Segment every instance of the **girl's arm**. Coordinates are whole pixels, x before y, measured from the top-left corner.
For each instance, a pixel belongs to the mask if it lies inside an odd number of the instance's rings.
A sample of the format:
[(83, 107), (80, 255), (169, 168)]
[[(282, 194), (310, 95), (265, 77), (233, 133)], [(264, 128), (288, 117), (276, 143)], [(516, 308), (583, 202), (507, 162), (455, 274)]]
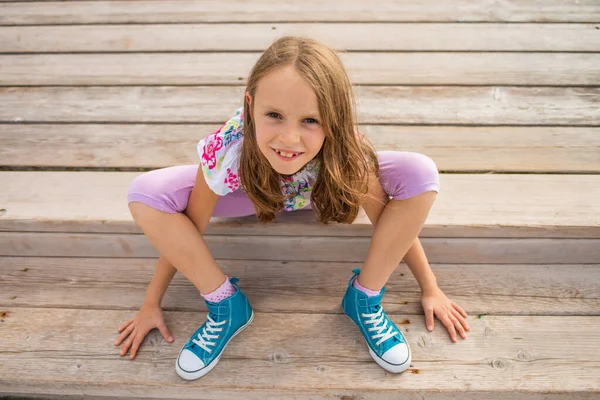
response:
[(449, 331), (452, 341), (457, 343), (456, 333), (457, 329), (463, 339), (466, 338), (465, 330), (469, 332), (470, 328), (466, 320), (468, 316), (464, 309), (449, 299), (438, 286), (436, 278), (427, 260), (425, 253), (418, 237), (417, 237), (405, 255), (404, 260), (420, 285), (422, 293), (421, 301), (425, 314), (427, 327), (431, 332), (434, 328), (434, 315), (436, 315)]
[(436, 278), (429, 264), (422, 246), (418, 237), (417, 237), (403, 258), (409, 268), (417, 281), (423, 293), (424, 292), (431, 291), (437, 289), (438, 287)]
[(164, 256), (160, 254), (155, 273), (147, 289), (144, 304), (155, 307), (160, 307), (164, 295), (169, 285), (177, 270)]

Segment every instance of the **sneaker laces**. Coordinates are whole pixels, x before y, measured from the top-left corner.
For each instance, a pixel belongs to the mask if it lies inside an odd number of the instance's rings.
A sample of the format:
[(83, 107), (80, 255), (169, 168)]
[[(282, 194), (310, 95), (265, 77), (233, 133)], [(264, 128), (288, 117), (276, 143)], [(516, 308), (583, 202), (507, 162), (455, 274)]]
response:
[(199, 346), (210, 354), (212, 353), (212, 349), (207, 346), (215, 346), (217, 342), (212, 342), (207, 340), (214, 339), (218, 339), (221, 335), (213, 335), (209, 333), (221, 332), (224, 328), (217, 328), (226, 323), (226, 320), (220, 322), (216, 322), (208, 315), (207, 317), (208, 321), (206, 322), (202, 332), (197, 335), (198, 339), (193, 339), (192, 342)]
[(388, 323), (389, 321), (387, 317), (383, 312), (383, 308), (379, 306), (379, 310), (375, 313), (369, 314), (361, 313), (362, 317), (370, 318), (372, 319), (366, 319), (364, 323), (367, 324), (373, 324), (373, 327), (369, 328), (368, 327), (368, 331), (375, 331), (378, 332), (370, 337), (373, 339), (381, 338), (374, 344), (378, 346), (382, 343), (392, 338), (399, 333), (393, 329), (395, 328), (390, 324), (388, 329)]

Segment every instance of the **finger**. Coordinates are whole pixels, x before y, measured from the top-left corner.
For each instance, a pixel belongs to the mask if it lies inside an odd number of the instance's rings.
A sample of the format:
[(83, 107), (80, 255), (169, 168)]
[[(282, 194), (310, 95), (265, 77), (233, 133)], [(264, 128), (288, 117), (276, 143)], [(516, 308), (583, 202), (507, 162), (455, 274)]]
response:
[(130, 319), (121, 326), (118, 330), (118, 332), (120, 332), (124, 329), (130, 324), (134, 321), (134, 318), (132, 318)]
[(143, 335), (140, 340), (140, 336), (142, 335), (138, 335), (134, 340), (132, 345), (130, 359), (134, 359), (137, 353), (137, 351), (140, 345), (143, 340)]
[(149, 331), (142, 331), (138, 330), (135, 335), (131, 335), (133, 336), (132, 346), (130, 351), (131, 357), (129, 358), (134, 359), (138, 349), (145, 337)]
[(130, 324), (121, 334), (114, 344), (117, 346), (120, 345), (123, 340), (133, 331), (135, 327), (134, 324)]
[[(450, 317), (454, 324), (460, 335), (463, 339), (466, 339), (466, 335), (463, 327), (461, 322), (459, 320), (456, 315), (451, 314)], [(459, 316), (462, 320), (462, 315), (461, 317), (459, 313)]]
[(174, 340), (173, 336), (168, 329), (164, 323), (158, 325), (158, 328), (160, 332), (167, 342), (171, 342)]
[(467, 313), (464, 310), (464, 309), (457, 304), (456, 303), (452, 303), (452, 306), (457, 310), (458, 310), (463, 317), (466, 318), (468, 317)]
[(122, 356), (126, 355), (126, 354), (132, 343), (133, 339), (135, 336), (137, 332), (135, 332), (127, 338), (122, 347), (120, 354)]
[(433, 309), (427, 309), (425, 310), (426, 320), (426, 325), (428, 330), (431, 331), (434, 329), (434, 313)]
[(115, 345), (119, 345), (131, 332), (135, 327), (135, 324), (132, 323), (121, 333), (115, 342)]
[(442, 321), (444, 325), (447, 329), (453, 342), (457, 342), (456, 336), (456, 332), (455, 330), (453, 321), (447, 316), (444, 316), (442, 320)]
[(459, 311), (455, 309), (456, 310), (453, 310), (455, 316), (462, 325), (463, 326), (465, 330), (469, 331), (470, 329), (470, 328), (465, 318), (461, 315)]

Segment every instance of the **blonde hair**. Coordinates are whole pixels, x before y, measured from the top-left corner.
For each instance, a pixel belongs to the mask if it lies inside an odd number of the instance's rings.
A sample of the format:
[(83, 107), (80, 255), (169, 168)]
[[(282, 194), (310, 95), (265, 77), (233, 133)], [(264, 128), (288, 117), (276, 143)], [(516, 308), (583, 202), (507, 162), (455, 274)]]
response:
[[(368, 191), (369, 172), (373, 170), (378, 178), (379, 166), (375, 149), (362, 134), (360, 140), (355, 137), (356, 106), (351, 84), (341, 61), (335, 51), (323, 44), (309, 38), (285, 36), (272, 43), (261, 56), (250, 72), (246, 89), (254, 100), (259, 80), (276, 69), (292, 65), (300, 76), (312, 87), (316, 95), (325, 137), (323, 145), (316, 157), (320, 167), (311, 195), (311, 204), (320, 222), (327, 223), (331, 221), (349, 223), (354, 221)], [(275, 213), (282, 209), (285, 199), (281, 189), (281, 174), (274, 170), (258, 147), (251, 107), (244, 99), (244, 138), (240, 160), (239, 172), (241, 183), (255, 208), (258, 219), (262, 222), (269, 222), (275, 218)]]

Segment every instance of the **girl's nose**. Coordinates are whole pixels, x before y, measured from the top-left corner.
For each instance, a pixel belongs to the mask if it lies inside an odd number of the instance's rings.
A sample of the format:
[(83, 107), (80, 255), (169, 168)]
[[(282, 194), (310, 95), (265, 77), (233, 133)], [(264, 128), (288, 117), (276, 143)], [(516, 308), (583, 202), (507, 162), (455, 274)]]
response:
[(300, 142), (300, 135), (298, 130), (294, 129), (289, 129), (284, 131), (280, 134), (281, 138), (282, 144), (295, 144)]

